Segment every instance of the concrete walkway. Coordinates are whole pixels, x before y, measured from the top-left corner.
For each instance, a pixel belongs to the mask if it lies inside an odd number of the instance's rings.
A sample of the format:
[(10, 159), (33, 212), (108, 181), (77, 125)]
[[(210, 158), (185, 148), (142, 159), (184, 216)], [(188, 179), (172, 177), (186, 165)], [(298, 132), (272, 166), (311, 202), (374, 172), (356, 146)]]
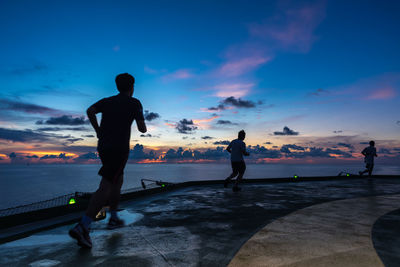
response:
[[(400, 193), (400, 179), (353, 179), (337, 181), (319, 181), (301, 182), (246, 184), (241, 192), (233, 193), (230, 188), (226, 189), (219, 185), (203, 185), (179, 189), (122, 203), (124, 210), (121, 215), (127, 222), (127, 227), (111, 231), (105, 230), (106, 221), (101, 221), (93, 225), (92, 233), (93, 250), (79, 249), (74, 241), (66, 235), (70, 226), (65, 226), (38, 233), (29, 237), (0, 245), (0, 266), (207, 266), (227, 266), (230, 262), (234, 264), (247, 246), (261, 229), (274, 229), (270, 236), (262, 246), (268, 246), (273, 256), (270, 264), (297, 265), (296, 256), (303, 265), (334, 265), (334, 259), (343, 254), (343, 262), (364, 266), (364, 261), (354, 260), (374, 253), (370, 233), (372, 224), (376, 218), (396, 207)], [(386, 250), (384, 255), (390, 255), (384, 265), (390, 266), (396, 263), (396, 250)], [(369, 255), (367, 261), (377, 265), (381, 263), (375, 253), (372, 259)], [(384, 247), (383, 235), (378, 234), (380, 247)], [(254, 246), (254, 253), (249, 256), (256, 260), (258, 251)], [(396, 224), (395, 217), (391, 217), (391, 224)], [(331, 249), (335, 257), (329, 258)], [(259, 263), (266, 265), (264, 259)], [(280, 249), (287, 252), (280, 254)], [(391, 243), (393, 247), (399, 244)], [(272, 239), (274, 244), (268, 243)], [(368, 247), (368, 254), (364, 253)]]
[(383, 215), (400, 207), (400, 195), (385, 196), (349, 199), (330, 202), (312, 206), (295, 212), (276, 220), (265, 227), (252, 237), (240, 250), (228, 266), (384, 266), (374, 248), (371, 237), (371, 232), (374, 222)]

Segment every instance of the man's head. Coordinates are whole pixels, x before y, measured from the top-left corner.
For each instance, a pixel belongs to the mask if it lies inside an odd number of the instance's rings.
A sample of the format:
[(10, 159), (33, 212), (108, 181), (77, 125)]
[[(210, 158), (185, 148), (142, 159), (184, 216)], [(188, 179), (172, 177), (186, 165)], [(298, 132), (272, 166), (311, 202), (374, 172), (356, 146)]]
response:
[(123, 73), (116, 76), (115, 80), (118, 91), (122, 93), (131, 93), (131, 96), (133, 93), (133, 87), (135, 82), (135, 78), (131, 75), (127, 73)]
[(374, 141), (370, 141), (369, 144), (370, 146), (374, 146), (375, 144), (375, 142)]
[(242, 130), (238, 132), (238, 139), (243, 140), (245, 139), (245, 136), (246, 134), (244, 130)]

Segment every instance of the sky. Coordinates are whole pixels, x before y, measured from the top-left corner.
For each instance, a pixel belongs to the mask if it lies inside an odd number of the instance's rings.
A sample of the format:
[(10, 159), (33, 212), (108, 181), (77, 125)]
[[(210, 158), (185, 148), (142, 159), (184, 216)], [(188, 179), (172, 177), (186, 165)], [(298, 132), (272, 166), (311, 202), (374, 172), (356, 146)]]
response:
[(363, 161), (360, 152), (371, 140), (375, 140), (380, 162), (390, 164), (400, 164), (400, 96), (400, 1), (151, 1), (6, 1), (0, 3), (0, 163), (51, 163), (55, 162), (84, 163), (98, 162), (95, 134), (85, 115), (87, 107), (101, 99), (117, 94), (114, 78), (117, 74), (127, 72), (136, 78), (134, 97), (140, 100), (144, 108), (148, 132), (140, 135), (133, 123), (130, 160), (134, 162), (209, 162), (224, 161), (230, 157), (224, 149), (240, 130), (246, 130), (246, 143), (251, 155), (248, 160), (257, 163), (279, 162), (286, 163), (341, 163)]

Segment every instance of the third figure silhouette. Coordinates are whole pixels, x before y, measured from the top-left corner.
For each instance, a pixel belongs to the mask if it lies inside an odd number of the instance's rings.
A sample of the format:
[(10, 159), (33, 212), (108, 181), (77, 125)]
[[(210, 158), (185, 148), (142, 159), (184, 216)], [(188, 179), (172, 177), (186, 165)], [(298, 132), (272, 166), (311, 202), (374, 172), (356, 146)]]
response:
[(226, 178), (224, 183), (224, 187), (227, 187), (232, 178), (237, 177), (235, 184), (232, 189), (234, 192), (242, 190), (238, 186), (242, 179), (246, 169), (246, 165), (242, 155), (249, 156), (249, 154), (246, 150), (246, 145), (243, 140), (244, 140), (246, 134), (244, 130), (240, 130), (238, 134), (238, 139), (233, 140), (229, 145), (226, 150), (231, 154), (231, 160), (232, 172), (230, 176)]

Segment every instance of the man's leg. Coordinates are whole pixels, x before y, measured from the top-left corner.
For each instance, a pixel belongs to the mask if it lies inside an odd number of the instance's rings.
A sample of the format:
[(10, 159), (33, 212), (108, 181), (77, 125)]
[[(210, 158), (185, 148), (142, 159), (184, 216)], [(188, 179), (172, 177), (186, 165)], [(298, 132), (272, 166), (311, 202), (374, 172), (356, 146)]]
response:
[(224, 183), (224, 187), (227, 187), (229, 182), (231, 181), (231, 179), (237, 176), (239, 172), (234, 162), (231, 162), (232, 168), (232, 173), (226, 178)]
[(109, 200), (110, 206), (110, 214), (111, 216), (109, 224), (109, 228), (113, 229), (124, 225), (124, 222), (118, 218), (117, 211), (120, 198), (120, 193), (123, 182), (123, 175), (120, 175), (117, 180), (115, 184), (114, 182), (111, 187)]
[(102, 178), (99, 187), (95, 193), (92, 196), (89, 202), (89, 205), (86, 211), (86, 216), (94, 220), (99, 211), (106, 205), (109, 199), (112, 187), (112, 183), (107, 179), (106, 178)]
[(364, 173), (368, 173), (369, 171), (369, 164), (366, 164), (366, 169), (364, 171), (360, 171), (359, 174), (361, 177)]
[(89, 227), (91, 223), (97, 214), (100, 210), (106, 203), (109, 195), (109, 191), (108, 180), (104, 178), (102, 178), (98, 189), (92, 196), (90, 200), (88, 208), (85, 215), (82, 218), (80, 222), (73, 228), (69, 232), (70, 236), (78, 241), (78, 245), (85, 248), (92, 248), (92, 243), (89, 234)]
[(368, 171), (370, 177), (372, 175), (373, 167), (374, 167), (373, 164), (369, 164), (368, 167)]
[(246, 166), (244, 162), (241, 162), (240, 164), (239, 171), (238, 169), (239, 174), (235, 182), (234, 188), (236, 188), (236, 190), (240, 190), (238, 186), (240, 182), (241, 182), (246, 169)]

